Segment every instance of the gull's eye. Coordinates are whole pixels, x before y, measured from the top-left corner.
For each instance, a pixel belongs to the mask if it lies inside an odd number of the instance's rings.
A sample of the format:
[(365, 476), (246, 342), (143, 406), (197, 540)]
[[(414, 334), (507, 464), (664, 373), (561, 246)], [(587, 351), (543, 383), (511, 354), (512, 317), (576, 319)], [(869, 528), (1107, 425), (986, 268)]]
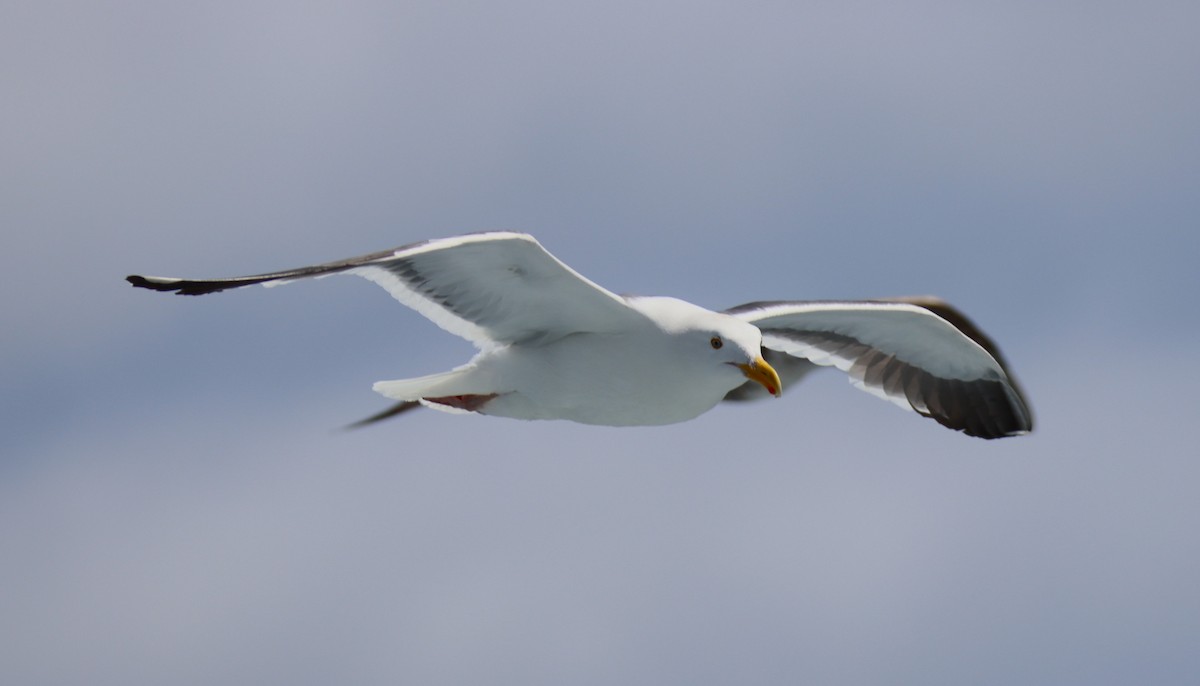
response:
[(713, 336), (710, 340), (710, 345), (714, 350), (719, 349), (723, 347), (723, 340), (718, 336)]

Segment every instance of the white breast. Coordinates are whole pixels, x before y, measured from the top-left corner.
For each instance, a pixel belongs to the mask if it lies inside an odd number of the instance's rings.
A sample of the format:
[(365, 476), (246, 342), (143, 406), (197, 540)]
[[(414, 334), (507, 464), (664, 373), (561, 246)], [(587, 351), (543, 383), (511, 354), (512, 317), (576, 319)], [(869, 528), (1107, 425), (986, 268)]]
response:
[(671, 336), (640, 336), (632, 334), (577, 334), (537, 349), (517, 347), (503, 350), (478, 360), (479, 372), (494, 375), (495, 388), (513, 389), (498, 396), (482, 410), (487, 414), (522, 419), (566, 419), (582, 423), (606, 425), (662, 425), (689, 420), (713, 408), (725, 394), (744, 380), (735, 368), (707, 365), (700, 368), (673, 349)]

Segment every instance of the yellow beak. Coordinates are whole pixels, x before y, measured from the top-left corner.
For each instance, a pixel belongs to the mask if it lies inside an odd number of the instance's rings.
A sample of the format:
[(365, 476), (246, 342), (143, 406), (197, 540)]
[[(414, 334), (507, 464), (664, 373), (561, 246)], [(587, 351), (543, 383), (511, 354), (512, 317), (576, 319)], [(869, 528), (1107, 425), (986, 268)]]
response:
[(769, 393), (776, 397), (780, 397), (782, 392), (781, 381), (776, 371), (760, 356), (750, 364), (737, 364), (747, 378), (764, 386)]

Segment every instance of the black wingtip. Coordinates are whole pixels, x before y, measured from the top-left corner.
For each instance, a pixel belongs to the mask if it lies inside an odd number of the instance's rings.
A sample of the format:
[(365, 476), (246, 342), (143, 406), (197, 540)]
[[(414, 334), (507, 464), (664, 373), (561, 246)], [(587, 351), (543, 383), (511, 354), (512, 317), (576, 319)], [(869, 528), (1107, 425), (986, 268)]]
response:
[(129, 275), (124, 278), (125, 280), (135, 287), (156, 290), (169, 290), (169, 288), (164, 284), (153, 282), (141, 275)]
[(373, 415), (343, 427), (342, 430), (351, 430), (361, 428), (398, 415), (420, 407), (422, 405), (417, 401), (400, 401)]
[(177, 292), (177, 294), (183, 294), (192, 295), (210, 291), (191, 292), (187, 287), (194, 282), (190, 282), (178, 279), (173, 279), (161, 277), (147, 277), (139, 275), (128, 275), (125, 280), (135, 287), (164, 292)]
[(160, 277), (148, 277), (140, 275), (129, 275), (125, 278), (132, 286), (162, 292), (174, 292), (178, 295), (185, 295), (192, 296), (212, 293), (271, 280), (270, 278), (248, 278), (229, 280), (191, 280)]

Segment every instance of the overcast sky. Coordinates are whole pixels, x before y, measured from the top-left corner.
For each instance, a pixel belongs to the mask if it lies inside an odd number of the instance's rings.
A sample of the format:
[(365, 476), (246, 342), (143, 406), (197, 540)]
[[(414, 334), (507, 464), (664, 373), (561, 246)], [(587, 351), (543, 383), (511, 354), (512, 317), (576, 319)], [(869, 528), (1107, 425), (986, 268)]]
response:
[[(1200, 4), (1184, 2), (563, 2), (16, 2), (0, 7), (0, 355), (0, 682), (16, 684), (410, 683), (584, 684), (753, 683), (1192, 684), (1200, 670), (1200, 496), (1194, 433), (1200, 328)], [(130, 289), (123, 275), (222, 276), (300, 266), (429, 238), (490, 229), (525, 230), (586, 276), (619, 293), (675, 295), (715, 309), (753, 300), (939, 294), (962, 308), (999, 342), (1030, 396), (1038, 425), (1032, 436), (991, 442), (967, 438), (855, 390), (830, 370), (785, 390), (783, 400), (720, 409), (689, 423), (656, 429), (612, 429), (419, 412), (357, 433), (335, 430), (384, 406), (370, 383), (449, 369), (473, 351), (364, 281), (345, 277), (187, 300)]]

